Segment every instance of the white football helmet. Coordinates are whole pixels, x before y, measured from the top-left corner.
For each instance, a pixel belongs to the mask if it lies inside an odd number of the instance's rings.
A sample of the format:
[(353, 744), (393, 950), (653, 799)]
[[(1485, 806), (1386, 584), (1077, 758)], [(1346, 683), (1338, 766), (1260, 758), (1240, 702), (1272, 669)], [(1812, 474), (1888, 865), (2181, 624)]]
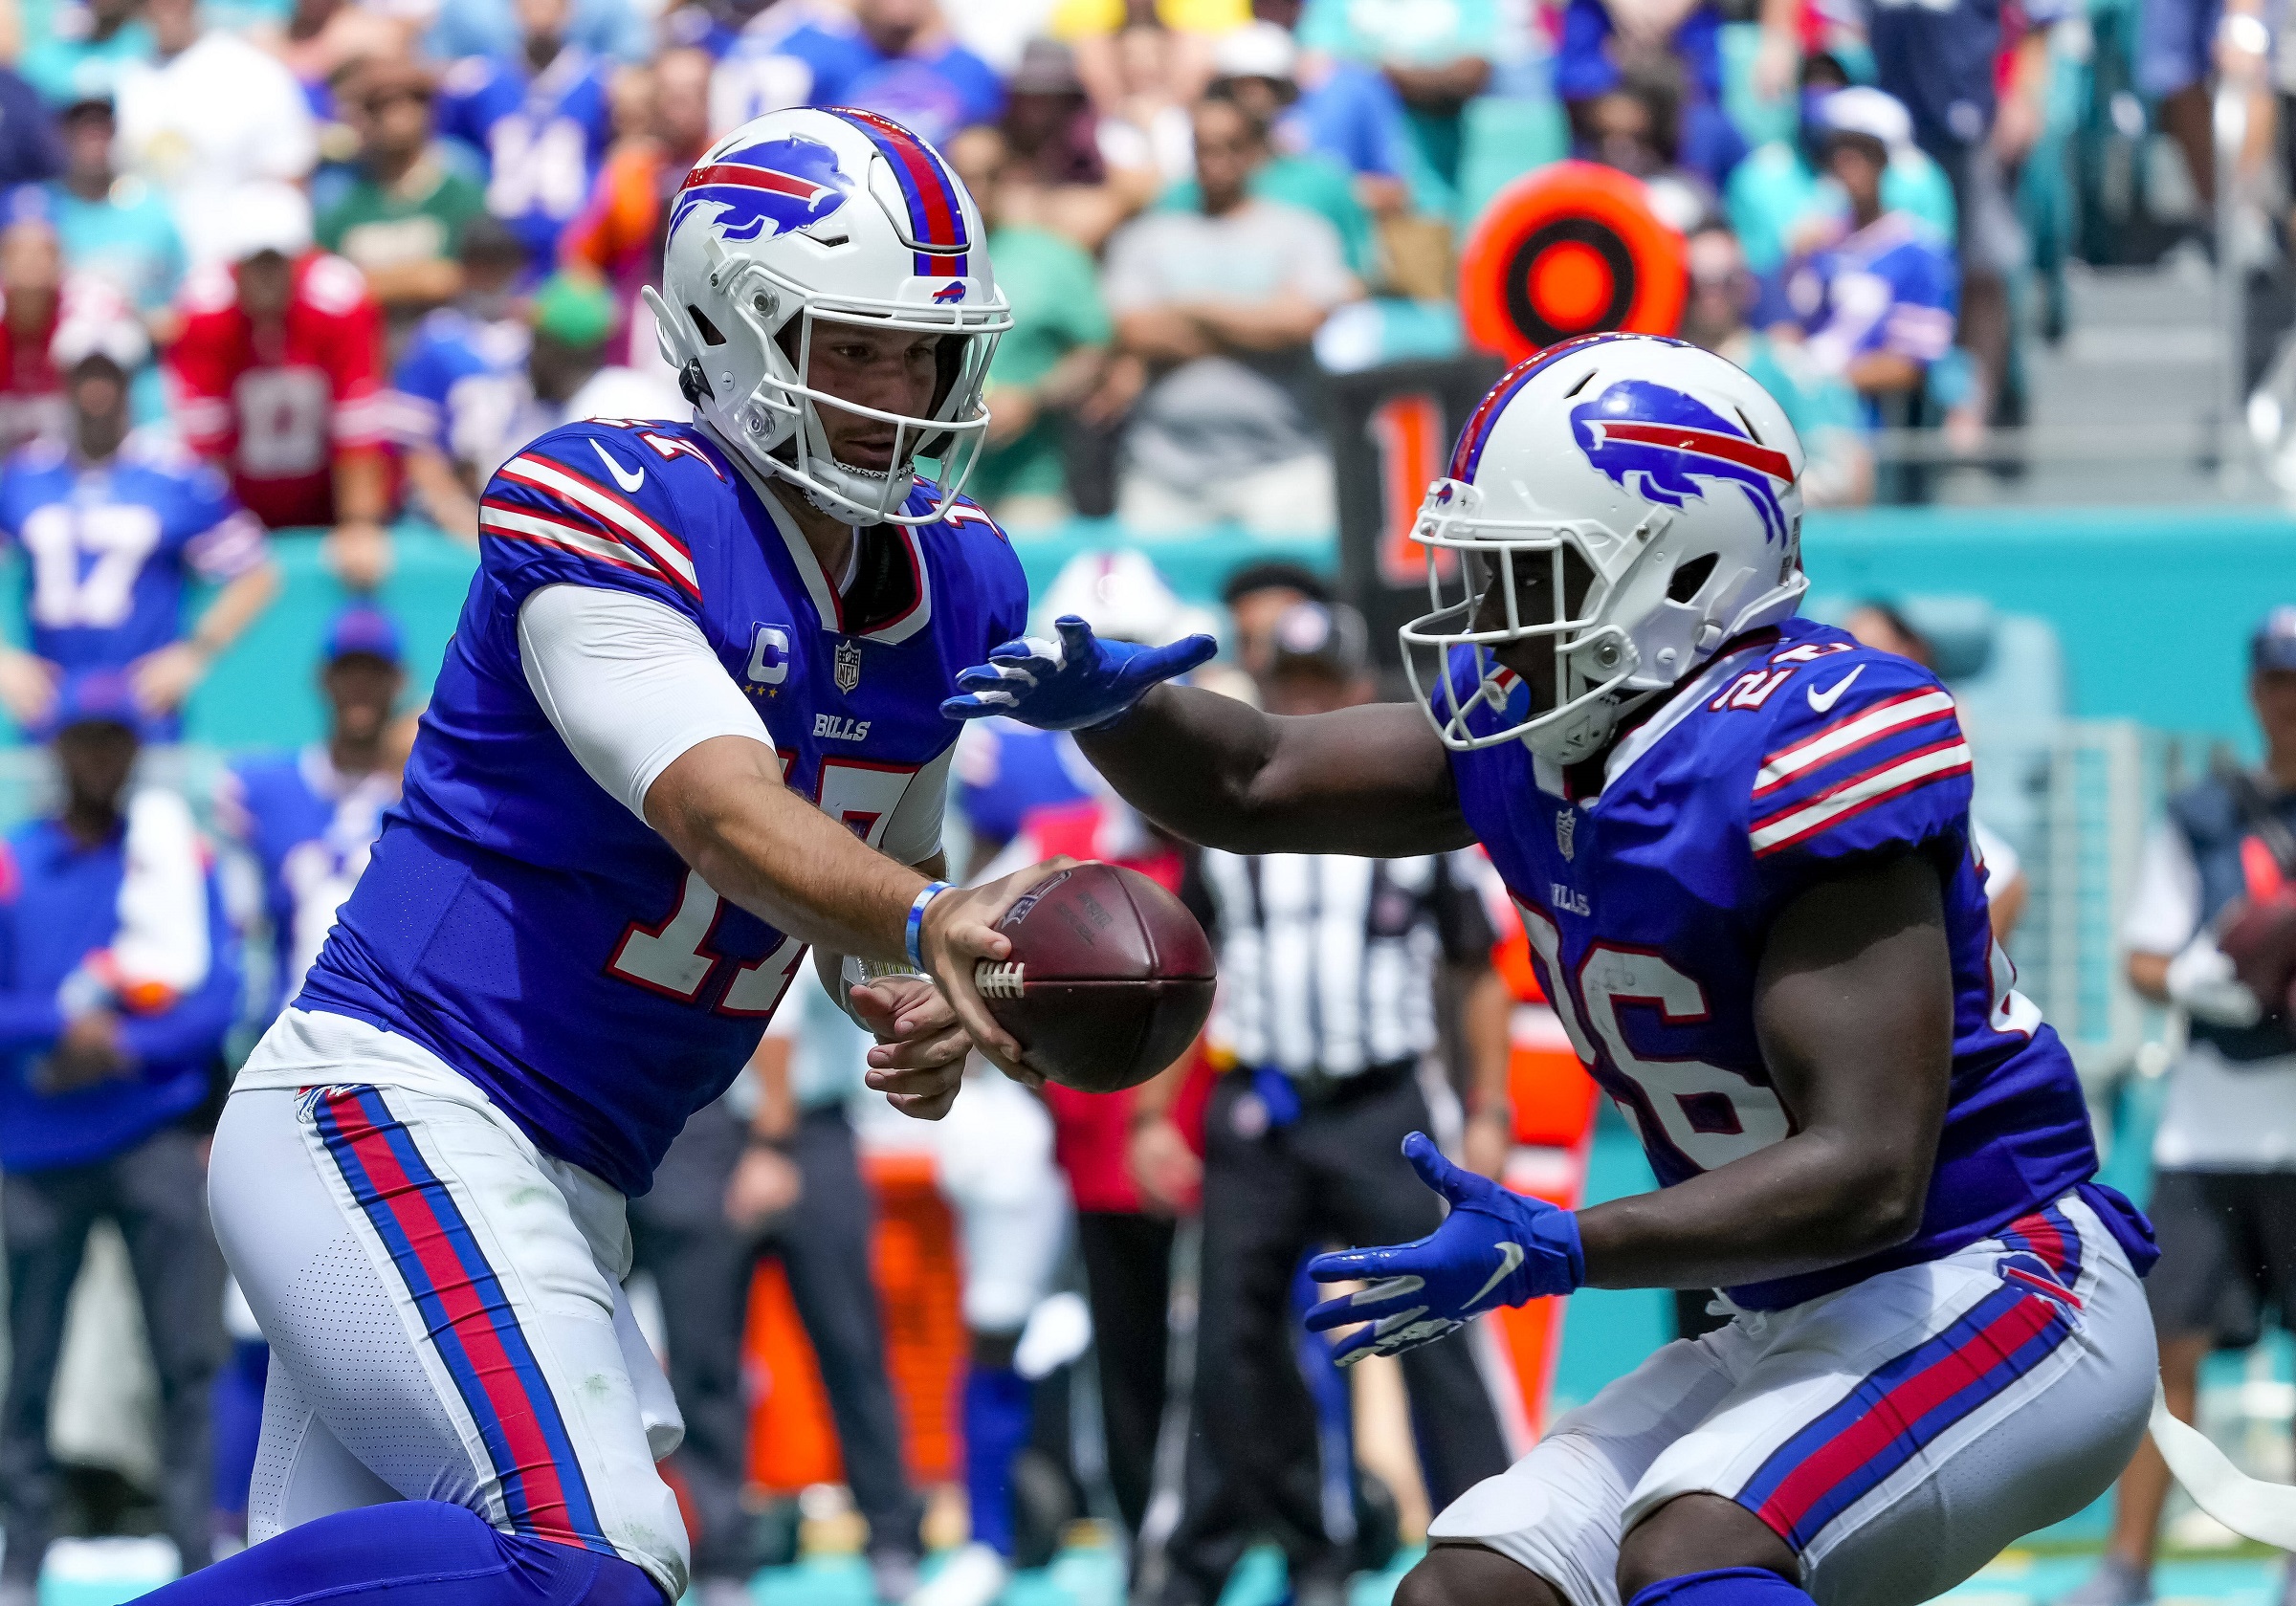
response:
[[(1611, 332), (1560, 342), (1515, 367), (1486, 395), (1460, 436), (1446, 476), (1431, 485), (1413, 535), (1427, 550), (1431, 609), (1400, 631), (1409, 679), (1446, 746), (1461, 752), (1520, 738), (1541, 757), (1569, 764), (1599, 751), (1627, 709), (1700, 669), (1726, 640), (1792, 615), (1808, 584), (1799, 562), (1801, 447), (1783, 410), (1753, 378), (1726, 360), (1677, 339)], [(1552, 696), (1539, 697), (1496, 658), (1496, 649), (1531, 640), (1551, 643), (1556, 674)]]
[[(1013, 320), (990, 272), (980, 210), (938, 152), (889, 118), (855, 109), (791, 109), (757, 118), (718, 141), (695, 165), (674, 196), (667, 224), (662, 292), (646, 290), (662, 350), (699, 417), (754, 464), (803, 488), (820, 508), (861, 522), (927, 523), (945, 516), (978, 459), (988, 420), (982, 388), (997, 341)], [(852, 405), (817, 388), (808, 374), (818, 328), (824, 321), (941, 335), (938, 385), (927, 414), (910, 415)], [(817, 407), (825, 403), (896, 426), (891, 471), (872, 471), (839, 462), (831, 453)], [(905, 513), (918, 455), (938, 458), (940, 495), (926, 513)]]

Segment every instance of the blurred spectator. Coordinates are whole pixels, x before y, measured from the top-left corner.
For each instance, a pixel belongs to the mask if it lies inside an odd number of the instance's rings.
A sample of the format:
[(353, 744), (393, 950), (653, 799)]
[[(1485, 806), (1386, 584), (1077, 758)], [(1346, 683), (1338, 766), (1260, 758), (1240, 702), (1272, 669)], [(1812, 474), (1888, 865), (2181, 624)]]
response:
[[(1206, 92), (1207, 98), (1231, 99), (1270, 131), (1269, 156), (1250, 176), (1250, 194), (1265, 199), (1289, 203), (1322, 215), (1339, 234), (1350, 270), (1367, 280), (1377, 264), (1379, 243), (1370, 215), (1346, 166), (1318, 151), (1287, 149), (1276, 137), (1282, 126), (1278, 121), (1296, 97), (1296, 52), (1288, 33), (1271, 24), (1255, 24), (1222, 36), (1215, 49), (1216, 78)], [(1195, 209), (1201, 205), (1201, 190), (1192, 177), (1176, 184), (1161, 200), (1163, 206)]]
[(461, 59), (447, 70), (438, 112), (439, 130), (478, 151), (487, 165), (486, 209), (519, 230), (536, 265), (556, 261), (560, 232), (588, 200), (613, 132), (607, 65), (567, 37), (573, 0), (514, 0), (520, 36), (516, 51)]
[(0, 225), (0, 452), (11, 451), (33, 439), (60, 433), (65, 414), (61, 377), (49, 349), (64, 312), (65, 287), (62, 253), (55, 230), (32, 191), (19, 191), (10, 198), (9, 216)]
[(1802, 345), (1774, 341), (1746, 321), (1760, 294), (1735, 235), (1716, 222), (1692, 233), (1688, 243), (1690, 292), (1679, 333), (1686, 339), (1731, 361), (1753, 376), (1781, 405), (1806, 454), (1800, 487), (1807, 506), (1862, 506), (1873, 496), (1874, 468), (1861, 399), (1843, 378), (1817, 370)]
[[(0, 534), (25, 553), (32, 573), (26, 591), (30, 650), (0, 647), (0, 701), (22, 729), (44, 726), (57, 687), (67, 672), (100, 669), (126, 673), (151, 737), (173, 739), (182, 704), (213, 665), (277, 596), (280, 582), (262, 527), (239, 506), (221, 475), (157, 431), (130, 432), (129, 377), (147, 354), (142, 326), (122, 310), (113, 319), (68, 319), (54, 341), (54, 359), (65, 377), (68, 416), (63, 433), (12, 456), (0, 473)], [(188, 630), (185, 607), (195, 582), (221, 588)]]
[(2157, 126), (2178, 144), (2205, 213), (2216, 195), (2216, 156), (2212, 123), (2212, 86), (2219, 80), (2254, 93), (2263, 87), (2273, 54), (2277, 9), (2250, 0), (2146, 0), (2140, 7), (2134, 53), (2134, 77), (2139, 92), (2157, 104)]
[[(1224, 983), (1206, 1039), (1224, 1072), (1213, 1086), (1203, 1123), (1202, 1264), (1189, 1462), (1163, 1606), (1211, 1606), (1249, 1541), (1271, 1537), (1286, 1550), (1296, 1601), (1344, 1601), (1354, 1558), (1324, 1522), (1325, 1489), (1314, 1410), (1292, 1339), (1292, 1287), (1304, 1251), (1329, 1243), (1403, 1242), (1433, 1229), (1441, 1211), (1398, 1155), (1402, 1138), (1431, 1122), (1417, 1066), (1438, 1044), (1433, 974), (1440, 959), (1487, 973), (1493, 937), (1478, 898), (1440, 856), (1380, 860), (1325, 855), (1247, 856), (1205, 850), (1192, 902), (1217, 944)], [(1455, 1335), (1406, 1353), (1402, 1364), (1415, 1418), (1443, 1426), (1419, 1440), (1428, 1492), (1437, 1509), (1507, 1464), (1508, 1452), (1471, 1345)], [(1362, 704), (1372, 697), (1365, 622), (1352, 609), (1303, 602), (1277, 620), (1262, 696), (1271, 713), (1310, 715)], [(1162, 1077), (1140, 1091), (1131, 1141), (1146, 1174), (1152, 1151), (1178, 1143)], [(1315, 1000), (1353, 1000), (1355, 1007), (1317, 1010)]]
[(1229, 519), (1256, 532), (1327, 529), (1336, 517), (1331, 465), (1315, 420), (1312, 340), (1332, 307), (1358, 298), (1362, 289), (1346, 268), (1336, 231), (1313, 212), (1249, 194), (1250, 176), (1268, 158), (1267, 129), (1230, 99), (1207, 99), (1196, 109), (1193, 129), (1202, 210), (1158, 211), (1128, 224), (1111, 242), (1104, 283), (1122, 350), (1158, 373), (1127, 429), (1118, 517), (1137, 532), (1164, 534)]
[(651, 316), (638, 316), (640, 288), (661, 283), (664, 221), (669, 204), (694, 164), (711, 143), (710, 108), (712, 63), (706, 52), (692, 46), (666, 50), (653, 66), (654, 92), (647, 132), (620, 143), (607, 161), (588, 203), (561, 239), (561, 258), (570, 266), (587, 269), (612, 288), (629, 330), (632, 365), (657, 362)]
[[(160, 1490), (165, 1529), (188, 1572), (210, 1560), (210, 1384), (223, 1352), (223, 1265), (207, 1222), (202, 1139), (187, 1122), (208, 1098), (212, 1068), (237, 1008), (240, 982), (237, 942), (187, 806), (171, 793), (127, 791), (139, 746), (140, 710), (126, 676), (100, 670), (70, 676), (59, 693), (53, 751), (62, 780), (62, 809), (10, 832), (0, 923), (0, 1165), (6, 1220), (11, 1358), (5, 1406), (0, 1408), (0, 1517), (10, 1540), (0, 1569), (0, 1606), (33, 1606), (60, 1488), (49, 1447), (49, 1412), (71, 1297), (94, 1222), (111, 1219), (127, 1243), (160, 1392)], [(171, 983), (148, 979), (163, 967)]]
[(1007, 100), (1000, 126), (1007, 151), (1000, 210), (1007, 224), (1032, 223), (1067, 236), (1088, 251), (1097, 251), (1111, 231), (1140, 207), (1147, 195), (1112, 182), (1096, 138), (1099, 121), (1087, 99), (1071, 48), (1055, 40), (1031, 40), (1016, 71), (1006, 84)]
[(402, 9), (393, 14), (348, 0), (295, 0), (286, 19), (284, 35), (272, 42), (275, 51), (303, 87), (314, 116), (324, 121), (338, 114), (335, 86), (365, 63), (398, 63), (411, 55), (416, 19)]
[(1953, 344), (1956, 296), (1955, 265), (1950, 243), (1910, 213), (1884, 210), (1881, 188), (1891, 143), (1903, 132), (1905, 110), (1880, 91), (1848, 88), (1828, 97), (1821, 109), (1821, 169), (1840, 186), (1849, 201), (1845, 226), (1830, 242), (1788, 264), (1782, 283), (1787, 311), (1812, 365), (1820, 372), (1842, 376), (1871, 404), (1887, 398), (1918, 399), (1931, 365), (1946, 356)]
[[(1556, 92), (1571, 104), (1575, 120), (1583, 118), (1585, 103), (1616, 88), (1624, 75), (1679, 75), (1677, 125), (1680, 162), (1713, 185), (1721, 185), (1746, 150), (1745, 142), (1723, 110), (1722, 8), (1707, 0), (1567, 0), (1554, 76)], [(1799, 50), (1795, 35), (1799, 8), (1789, 0), (1761, 0), (1762, 40), (1756, 77), (1766, 94), (1781, 94), (1789, 87)]]
[(1460, 112), (1468, 100), (1484, 92), (1490, 82), (1500, 32), (1500, 13), (1494, 0), (1467, 0), (1430, 8), (1416, 0), (1307, 0), (1297, 30), (1300, 45), (1308, 50), (1368, 63), (1380, 69), (1405, 104), (1407, 123), (1420, 159), (1446, 186), (1456, 181), (1461, 147)]
[(1388, 78), (1375, 68), (1323, 52), (1300, 53), (1291, 33), (1304, 7), (1301, 0), (1260, 0), (1254, 11), (1261, 19), (1222, 38), (1215, 46), (1215, 67), (1246, 106), (1270, 124), (1273, 146), (1282, 154), (1320, 154), (1355, 177), (1358, 198), (1371, 210), (1384, 214), (1406, 206), (1411, 155), (1409, 128), (1402, 100)]
[(241, 210), (272, 185), (303, 180), (318, 158), (317, 129), (300, 85), (278, 60), (234, 33), (202, 27), (198, 0), (145, 0), (144, 14), (152, 32), (155, 58), (123, 66), (116, 88), (120, 166), (152, 184), (169, 203), (192, 265), (229, 262)]
[(63, 167), (62, 146), (53, 117), (36, 93), (11, 69), (0, 63), (0, 187), (41, 182), (56, 175)]
[(854, 0), (850, 19), (827, 9), (782, 40), (781, 51), (811, 68), (810, 104), (821, 106), (850, 105), (874, 111), (894, 119), (937, 146), (945, 143), (958, 130), (996, 119), (1003, 109), (1004, 92), (996, 72), (953, 38), (934, 0)]
[[(1774, 275), (1793, 253), (1818, 247), (1839, 228), (1846, 204), (1838, 187), (1821, 173), (1818, 155), (1825, 135), (1821, 110), (1829, 95), (1850, 84), (1837, 58), (1821, 53), (1805, 62), (1802, 74), (1802, 109), (1796, 139), (1770, 141), (1750, 153), (1732, 172), (1724, 194), (1730, 217), (1754, 273)], [(1890, 140), (1888, 165), (1882, 181), (1882, 203), (1886, 210), (1909, 212), (1950, 239), (1956, 230), (1952, 186), (1934, 160), (1910, 142), (1909, 121), (1905, 138)]]
[(984, 214), (998, 283), (1013, 309), (1014, 326), (999, 342), (985, 393), (991, 415), (987, 443), (968, 488), (1005, 524), (1057, 523), (1074, 512), (1067, 493), (1065, 417), (1081, 407), (1093, 422), (1105, 422), (1113, 408), (1090, 406), (1107, 374), (1113, 330), (1092, 258), (1070, 239), (1033, 224), (1009, 222), (1002, 213), (1009, 158), (1002, 133), (985, 124), (960, 134), (948, 148), (949, 159)]
[[(1188, 108), (1209, 75), (1190, 70), (1181, 42), (1160, 26), (1143, 25), (1126, 28), (1107, 43), (1107, 86), (1093, 95), (1101, 111), (1094, 140), (1113, 182), (1137, 206), (1144, 206), (1188, 176), (1193, 165), (1192, 130)], [(1087, 57), (1079, 46), (1080, 74)]]
[[(436, 21), (425, 44), (425, 53), (435, 59), (452, 60), (468, 57), (510, 58), (517, 55), (529, 31), (525, 0), (453, 0), (435, 7)], [(644, 61), (652, 51), (651, 7), (642, 8), (631, 0), (570, 0), (563, 12), (563, 34), (565, 43), (590, 56), (632, 63)]]
[[(47, 34), (26, 50), (17, 66), (23, 76), (52, 105), (62, 107), (85, 99), (111, 99), (123, 64), (148, 60), (153, 51), (152, 34), (140, 16), (138, 0), (84, 0), (57, 7)], [(13, 127), (13, 107), (10, 107), (7, 121)]]
[[(2052, 30), (2058, 21), (2083, 11), (2068, 0), (2020, 0), (2024, 29), (2003, 59), (2002, 0), (1873, 0), (1868, 29), (1878, 88), (1896, 98), (1910, 114), (1912, 139), (1942, 165), (1954, 188), (1958, 230), (1959, 341), (1976, 361), (1976, 383), (1969, 395), (1952, 406), (1947, 429), (1965, 446), (1989, 423), (2020, 421), (2013, 408), (2004, 412), (2012, 327), (2007, 282), (2025, 263), (2029, 248), (2014, 202), (2016, 170), (2044, 128)], [(2197, 121), (2188, 126), (2204, 148), (2210, 137), (2205, 92), (2197, 99)]]
[(49, 187), (55, 223), (66, 259), (74, 271), (100, 276), (114, 283), (143, 317), (156, 345), (171, 342), (179, 323), (174, 304), (187, 268), (185, 249), (167, 204), (141, 178), (120, 176), (115, 169), (116, 119), (109, 99), (84, 99), (66, 107), (60, 118), (67, 162), (62, 177)]
[(1229, 649), (1240, 667), (1255, 680), (1267, 673), (1272, 655), (1272, 632), (1276, 620), (1298, 603), (1330, 604), (1336, 599), (1328, 581), (1301, 564), (1287, 561), (1264, 561), (1246, 564), (1230, 573), (1222, 585), (1221, 599), (1230, 614)]
[(1680, 75), (1670, 65), (1644, 66), (1620, 74), (1612, 86), (1574, 105), (1580, 157), (1626, 172), (1643, 181), (1653, 211), (1667, 225), (1686, 234), (1714, 213), (1718, 205), (1711, 173), (1682, 161)]
[(525, 369), (532, 346), (531, 330), (512, 293), (527, 266), (523, 243), (507, 226), (490, 216), (475, 220), (462, 237), (463, 290), (455, 305), (430, 313), (410, 337), (394, 372), (389, 403), (411, 502), (443, 530), (469, 542), (477, 539), (475, 495), (494, 471), (522, 443), (511, 437), (530, 404), (532, 392)]
[(360, 178), (319, 220), (317, 234), (321, 248), (343, 256), (364, 275), (370, 292), (394, 324), (404, 324), (430, 308), (453, 298), (461, 286), (457, 253), (463, 229), (486, 211), (485, 195), (476, 182), (449, 166), (433, 145), (434, 81), (425, 69), (409, 61), (377, 61), (363, 64), (345, 87), (364, 109)]
[(380, 313), (356, 268), (312, 248), (307, 202), (285, 187), (242, 195), (235, 206), (228, 260), (196, 271), (186, 287), (184, 330), (168, 357), (179, 395), (179, 425), (192, 449), (225, 466), (238, 498), (273, 530), (331, 525), (327, 557), (338, 574), (355, 589), (371, 589), (389, 569), (389, 543), (381, 522), (387, 509)]
[(337, 612), (327, 627), (318, 681), (328, 712), (325, 736), (293, 752), (245, 754), (232, 763), (216, 794), (217, 820), (254, 858), (262, 872), (266, 919), (273, 945), (273, 991), (261, 1009), (267, 1019), (294, 997), (333, 923), (335, 913), (362, 874), (386, 808), (399, 798), (403, 755), (393, 738), (392, 715), (407, 684), (402, 636), (395, 620), (368, 603), (351, 603)]

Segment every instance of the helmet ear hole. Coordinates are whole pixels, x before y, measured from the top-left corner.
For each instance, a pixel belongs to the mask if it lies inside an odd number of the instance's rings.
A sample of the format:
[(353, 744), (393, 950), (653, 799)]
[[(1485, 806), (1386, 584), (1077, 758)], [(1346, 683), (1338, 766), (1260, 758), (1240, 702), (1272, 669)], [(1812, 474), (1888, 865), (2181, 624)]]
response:
[(1700, 592), (1718, 565), (1719, 553), (1710, 552), (1677, 564), (1667, 583), (1667, 594), (1668, 600), (1677, 604), (1688, 604)]

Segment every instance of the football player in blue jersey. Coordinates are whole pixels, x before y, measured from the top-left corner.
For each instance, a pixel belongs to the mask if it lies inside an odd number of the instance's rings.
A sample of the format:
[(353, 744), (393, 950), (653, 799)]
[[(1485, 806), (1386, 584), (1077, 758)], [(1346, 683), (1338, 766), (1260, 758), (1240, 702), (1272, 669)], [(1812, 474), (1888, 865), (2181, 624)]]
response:
[(1424, 1241), (1321, 1256), (1314, 1274), (1366, 1285), (1316, 1307), (1311, 1327), (1351, 1328), (1341, 1357), (1405, 1350), (1495, 1307), (1581, 1287), (1714, 1287), (1734, 1319), (1712, 1336), (1674, 1343), (1551, 1427), (1530, 1455), (1441, 1512), (1401, 1606), (1910, 1606), (1952, 1588), (2021, 1534), (2077, 1510), (2104, 1490), (2143, 1433), (2155, 1370), (2141, 1276), (2154, 1258), (2148, 1222), (2102, 1185), (2075, 1068), (1994, 947), (1969, 824), (1970, 759), (1951, 697), (1929, 671), (1799, 617), (1801, 450), (1780, 407), (1739, 368), (1677, 340), (1610, 334), (1561, 343), (1510, 372), (1474, 413), (1420, 515), (1438, 607), (1402, 632), (1422, 702), (1285, 719), (1161, 681), (1210, 649), (1114, 647), (1066, 619), (1058, 645), (1016, 641), (966, 674), (951, 710), (1075, 729), (1086, 755), (1147, 815), (1185, 837), (1231, 850), (1408, 854), (1483, 843), (1520, 907), (1546, 989), (1584, 1062), (1639, 1133), (1662, 1188), (1571, 1213), (1464, 1173), (1416, 1134), (1404, 1153), (1452, 1211)]
[[(280, 583), (262, 525), (241, 508), (222, 475), (160, 433), (131, 430), (130, 376), (149, 353), (143, 325), (125, 314), (64, 319), (52, 341), (52, 359), (66, 374), (67, 435), (22, 448), (0, 470), (0, 537), (22, 549), (28, 561), (29, 651), (0, 648), (0, 698), (20, 725), (36, 729), (45, 720), (63, 674), (79, 670), (125, 670), (147, 716), (150, 739), (173, 739), (182, 704), (218, 657), (274, 601)], [(187, 633), (184, 619), (190, 584), (202, 580), (221, 588)]]
[(911, 1115), (945, 1113), (974, 1045), (1009, 1065), (1018, 1054), (972, 988), (973, 966), (1011, 951), (993, 924), (1042, 868), (963, 891), (942, 882), (938, 832), (954, 729), (938, 712), (959, 670), (1020, 629), (1027, 604), (1020, 563), (1000, 531), (957, 491), (982, 436), (985, 363), (1010, 318), (981, 248), (980, 214), (937, 151), (870, 113), (792, 110), (745, 124), (710, 150), (676, 198), (654, 315), (692, 421), (571, 423), (537, 438), (493, 477), (481, 501), (480, 565), (421, 724), (397, 804), (305, 981), (241, 1071), (216, 1132), (210, 1199), (218, 1238), (274, 1352), (246, 1552), (148, 1597), (166, 1606), (319, 1600), (366, 1589), (440, 1606), (656, 1606), (685, 1591), (690, 1554), (676, 1502), (653, 1465), (681, 1437), (675, 1406), (619, 1290), (631, 1255), (626, 1213), (681, 1125), (733, 1081), (812, 947), (837, 998), (880, 1038), (867, 1079)]

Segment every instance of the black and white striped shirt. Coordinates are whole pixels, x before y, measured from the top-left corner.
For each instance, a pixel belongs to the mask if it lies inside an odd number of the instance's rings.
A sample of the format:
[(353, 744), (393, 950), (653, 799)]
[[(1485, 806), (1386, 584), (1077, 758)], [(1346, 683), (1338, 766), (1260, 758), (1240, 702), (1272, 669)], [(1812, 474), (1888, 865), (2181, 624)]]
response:
[(1439, 1034), (1434, 993), (1436, 967), (1446, 957), (1455, 962), (1486, 960), (1494, 935), (1467, 879), (1440, 855), (1380, 860), (1340, 855), (1240, 855), (1205, 849), (1196, 872), (1203, 896), (1191, 899), (1218, 945), (1221, 986), (1211, 1023), (1211, 1043), (1247, 1067), (1272, 1066), (1295, 1077), (1345, 1078), (1369, 1068), (1414, 1061), (1437, 1046)]

